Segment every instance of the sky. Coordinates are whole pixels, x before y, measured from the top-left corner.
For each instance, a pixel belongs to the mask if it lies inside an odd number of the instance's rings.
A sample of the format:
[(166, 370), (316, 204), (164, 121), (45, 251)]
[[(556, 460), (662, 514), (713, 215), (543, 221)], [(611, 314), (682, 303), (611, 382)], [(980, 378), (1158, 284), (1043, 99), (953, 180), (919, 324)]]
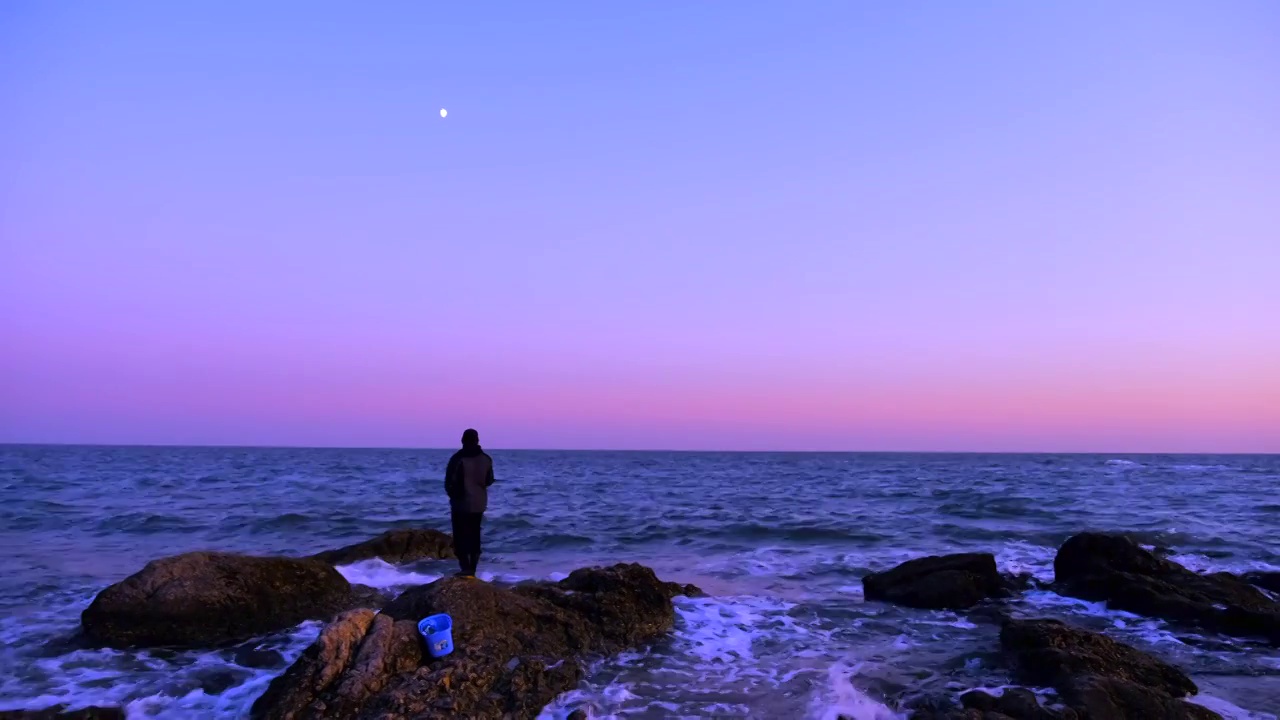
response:
[(421, 3), (13, 0), (0, 4), (0, 442), (448, 447), (471, 425), (491, 448), (598, 449), (1280, 452), (1280, 8), (1271, 0), (1000, 2)]

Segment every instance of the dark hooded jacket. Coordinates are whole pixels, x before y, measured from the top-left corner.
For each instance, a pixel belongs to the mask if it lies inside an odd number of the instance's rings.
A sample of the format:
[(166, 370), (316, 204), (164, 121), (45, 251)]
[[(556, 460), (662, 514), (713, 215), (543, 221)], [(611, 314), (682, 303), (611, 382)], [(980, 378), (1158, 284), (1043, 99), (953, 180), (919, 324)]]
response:
[(492, 460), (479, 445), (467, 445), (452, 456), (446, 469), (445, 488), (450, 500), (452, 510), (461, 512), (482, 513), (487, 510), (487, 489), (494, 483), (493, 465)]

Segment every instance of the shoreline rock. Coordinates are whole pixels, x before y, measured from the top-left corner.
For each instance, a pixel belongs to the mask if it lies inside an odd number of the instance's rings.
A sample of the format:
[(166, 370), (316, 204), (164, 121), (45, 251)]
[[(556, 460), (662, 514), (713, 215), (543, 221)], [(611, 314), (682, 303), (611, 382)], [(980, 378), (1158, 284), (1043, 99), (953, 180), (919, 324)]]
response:
[(865, 598), (870, 601), (881, 601), (919, 609), (943, 609), (958, 610), (971, 608), (985, 600), (1006, 598), (1011, 595), (1010, 584), (999, 572), (993, 555), (986, 553), (967, 553), (918, 558), (901, 564), (885, 572), (871, 574), (862, 579)]
[(81, 616), (81, 625), (87, 639), (97, 645), (115, 648), (148, 647), (215, 647), (282, 630), (308, 620), (328, 620), (351, 607), (380, 604), (385, 599), (376, 589), (351, 584), (329, 564), (310, 559), (250, 556), (215, 552), (195, 552), (154, 560), (137, 573), (101, 591)]
[(377, 558), (392, 564), (402, 564), (426, 559), (441, 560), (455, 558), (452, 537), (448, 534), (433, 529), (395, 529), (383, 533), (371, 539), (348, 546), (315, 554), (310, 558), (333, 565), (346, 565), (365, 560)]
[[(257, 699), (250, 714), (253, 720), (307, 720), (311, 718), (402, 720), (413, 718), (534, 718), (557, 696), (577, 686), (583, 674), (581, 660), (615, 652), (661, 637), (675, 625), (672, 598), (687, 587), (660, 581), (650, 569), (636, 564), (577, 570), (560, 583), (535, 583), (505, 588), (472, 579), (448, 578), (408, 590), (379, 613), (364, 609), (350, 611), (324, 629), (319, 639)], [(442, 611), (453, 616), (455, 652), (439, 661), (426, 656), (416, 628), (417, 620)]]
[(1017, 680), (1028, 685), (1054, 688), (1066, 706), (1084, 718), (1166, 718), (1170, 720), (1221, 720), (1219, 715), (1201, 706), (1185, 702), (1183, 698), (1196, 694), (1199, 689), (1180, 669), (1104, 635), (1075, 628), (1056, 620), (1010, 620), (1002, 628), (1000, 638), (1002, 650), (1012, 666)]
[(1148, 720), (1155, 717), (1167, 720), (1222, 720), (1219, 714), (1184, 699), (1197, 694), (1198, 688), (1181, 670), (1153, 656), (1101, 634), (1080, 629), (1052, 619), (1009, 619), (1004, 623), (999, 637), (1002, 656), (1015, 682), (1037, 688), (1051, 688), (1057, 696), (1048, 707), (1027, 687), (1006, 687), (999, 695), (978, 689), (963, 693), (957, 702), (950, 696), (929, 696), (918, 699), (911, 707), (910, 720)]
[(1258, 637), (1280, 646), (1280, 604), (1246, 581), (1225, 573), (1202, 575), (1148, 552), (1129, 537), (1098, 533), (1081, 533), (1069, 539), (1059, 550), (1055, 558), (1055, 592), (1091, 601), (1105, 601), (1109, 607), (1238, 637)]

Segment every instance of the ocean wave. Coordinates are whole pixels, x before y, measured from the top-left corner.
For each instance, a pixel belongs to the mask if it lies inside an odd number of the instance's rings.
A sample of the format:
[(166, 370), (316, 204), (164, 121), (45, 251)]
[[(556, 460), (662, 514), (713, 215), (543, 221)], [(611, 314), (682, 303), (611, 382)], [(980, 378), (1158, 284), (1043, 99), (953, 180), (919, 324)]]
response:
[(100, 533), (112, 533), (121, 532), (125, 533), (148, 534), (186, 532), (202, 529), (204, 525), (186, 518), (173, 515), (139, 512), (109, 516), (96, 523), (95, 530)]
[(1119, 458), (1106, 460), (1104, 464), (1110, 467), (1123, 469), (1142, 468), (1146, 466), (1142, 464), (1134, 461)]

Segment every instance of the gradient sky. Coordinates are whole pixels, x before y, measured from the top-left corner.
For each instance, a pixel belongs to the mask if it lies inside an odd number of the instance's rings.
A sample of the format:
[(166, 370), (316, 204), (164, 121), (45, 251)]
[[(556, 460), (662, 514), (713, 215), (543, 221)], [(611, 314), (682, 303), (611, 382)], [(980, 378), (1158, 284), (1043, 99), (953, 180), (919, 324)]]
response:
[(0, 441), (449, 447), (470, 424), (494, 447), (908, 450), (1280, 451), (1280, 2), (1248, 1), (531, 3), (131, 2), (8, 0), (0, 11)]

